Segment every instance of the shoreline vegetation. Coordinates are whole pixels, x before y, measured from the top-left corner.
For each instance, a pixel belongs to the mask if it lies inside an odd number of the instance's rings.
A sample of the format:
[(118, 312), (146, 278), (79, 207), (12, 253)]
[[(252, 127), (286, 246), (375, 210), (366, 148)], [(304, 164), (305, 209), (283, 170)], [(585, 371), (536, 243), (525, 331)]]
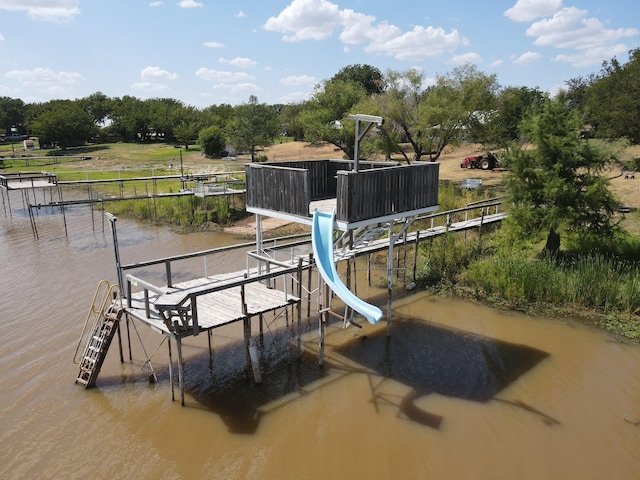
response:
[[(483, 231), (482, 236), (450, 234), (421, 244), (416, 267), (418, 286), (433, 293), (460, 297), (489, 304), (497, 308), (520, 311), (532, 315), (554, 316), (602, 328), (610, 334), (613, 341), (640, 343), (640, 219), (639, 211), (616, 216), (624, 234), (602, 248), (595, 248), (576, 255), (569, 238), (560, 255), (553, 257), (541, 256), (545, 238), (533, 238), (525, 245), (515, 245), (506, 228), (497, 227)], [(57, 174), (61, 180), (81, 178), (117, 178), (119, 174), (135, 176), (142, 174), (169, 175), (181, 172), (202, 173), (243, 170), (243, 163), (251, 160), (240, 157), (234, 162), (205, 158), (196, 146), (185, 152), (172, 146), (152, 144), (107, 144), (70, 149), (66, 154), (87, 156), (87, 160), (45, 164), (33, 161), (28, 168), (18, 155), (13, 160), (1, 150), (4, 171), (45, 170)], [(147, 200), (113, 202), (109, 211), (141, 221), (163, 223), (183, 232), (222, 229), (246, 239), (255, 235), (255, 223), (252, 216), (246, 215), (243, 202), (216, 199), (203, 206), (202, 199), (192, 197), (156, 200), (152, 216)], [(460, 159), (483, 151), (482, 145), (468, 145), (449, 149), (441, 156), (440, 210), (449, 210), (480, 199), (504, 195), (504, 169), (470, 172), (460, 168)], [(311, 147), (301, 142), (283, 142), (264, 150), (264, 154), (271, 161), (302, 159), (335, 158), (341, 154), (329, 146)], [(621, 205), (639, 206), (638, 179), (625, 179), (613, 168), (606, 174)], [(306, 227), (274, 221), (267, 226), (269, 236), (304, 232)], [(461, 189), (459, 183), (470, 176), (483, 178), (482, 188), (475, 190)], [(616, 155), (623, 161), (640, 156), (639, 147), (620, 147)], [(46, 158), (46, 152), (30, 151), (31, 157)], [(179, 181), (171, 189), (179, 189)]]

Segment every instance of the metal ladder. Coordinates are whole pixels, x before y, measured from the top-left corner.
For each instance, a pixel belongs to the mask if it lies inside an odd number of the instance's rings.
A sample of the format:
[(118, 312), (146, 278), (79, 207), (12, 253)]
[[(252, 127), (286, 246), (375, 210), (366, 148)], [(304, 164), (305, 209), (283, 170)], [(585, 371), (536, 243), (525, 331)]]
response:
[[(79, 364), (79, 372), (75, 384), (81, 384), (87, 388), (94, 386), (112, 340), (119, 329), (119, 321), (124, 311), (119, 293), (118, 285), (111, 285), (104, 280), (99, 283), (81, 335), (74, 356), (74, 363)], [(77, 357), (83, 340), (85, 345), (80, 358)], [(87, 326), (94, 320), (93, 326), (87, 335)], [(97, 304), (98, 299), (102, 295), (102, 300)]]

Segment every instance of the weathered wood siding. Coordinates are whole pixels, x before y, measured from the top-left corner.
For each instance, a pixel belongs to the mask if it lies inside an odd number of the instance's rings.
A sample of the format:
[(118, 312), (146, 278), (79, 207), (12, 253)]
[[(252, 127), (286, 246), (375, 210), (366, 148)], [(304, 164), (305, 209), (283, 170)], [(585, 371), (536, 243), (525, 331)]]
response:
[(310, 201), (328, 198), (337, 198), (337, 220), (353, 222), (416, 210), (437, 205), (438, 199), (438, 164), (426, 163), (404, 166), (375, 162), (359, 162), (359, 173), (352, 171), (353, 161), (325, 160), (311, 161), (268, 163), (246, 165), (247, 183), (247, 206), (308, 217)]
[(407, 166), (400, 166), (381, 169), (373, 169), (359, 172), (345, 171), (338, 172), (337, 189), (337, 207), (336, 218), (341, 221), (352, 222), (386, 216), (392, 214), (412, 211), (438, 205), (438, 191), (439, 163), (426, 163)]
[(247, 183), (246, 206), (294, 214), (295, 215), (308, 216), (308, 212), (310, 200), (309, 175), (307, 170), (298, 168), (286, 168), (251, 164), (246, 166), (246, 177)]
[[(308, 171), (310, 197), (311, 201), (329, 198), (335, 198), (337, 190), (337, 171), (350, 170), (353, 168), (353, 161), (345, 160), (308, 160), (308, 161), (265, 163), (261, 164), (262, 167), (269, 167), (299, 169), (303, 169)], [(360, 171), (376, 168), (387, 168), (394, 164), (375, 162), (364, 162), (360, 161), (359, 166)]]

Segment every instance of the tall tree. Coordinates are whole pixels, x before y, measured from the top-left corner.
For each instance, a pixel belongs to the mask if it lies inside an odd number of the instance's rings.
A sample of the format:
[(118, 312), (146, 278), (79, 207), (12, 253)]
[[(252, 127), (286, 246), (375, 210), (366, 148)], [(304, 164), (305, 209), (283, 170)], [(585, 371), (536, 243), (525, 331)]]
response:
[(46, 143), (58, 143), (61, 149), (65, 149), (69, 146), (75, 143), (88, 141), (97, 134), (98, 129), (94, 123), (93, 117), (89, 113), (85, 111), (80, 101), (59, 100), (48, 102), (46, 109), (33, 121), (32, 127), (33, 133), (39, 137), (41, 142)]
[(343, 68), (331, 78), (330, 82), (334, 82), (339, 81), (356, 83), (365, 89), (367, 95), (372, 95), (381, 93), (385, 90), (386, 83), (382, 73), (378, 68), (368, 65), (354, 64)]
[(19, 99), (15, 99), (8, 97), (0, 97), (0, 133), (9, 133), (11, 128), (16, 128), (22, 133), (24, 133), (25, 115), (25, 105), (23, 101)]
[(150, 123), (149, 135), (153, 134), (158, 139), (164, 139), (168, 141), (175, 140), (174, 128), (181, 123), (191, 123), (185, 118), (188, 117), (185, 105), (180, 101), (169, 98), (154, 98), (145, 100), (145, 104), (147, 105)]
[(630, 58), (626, 64), (622, 64), (615, 58), (608, 62), (604, 62), (600, 76), (593, 80), (587, 91), (586, 105), (587, 109), (585, 117), (587, 122), (594, 126), (596, 135), (602, 138), (616, 138), (625, 137), (635, 144), (640, 143), (640, 47), (629, 53)]
[(260, 147), (265, 147), (271, 145), (274, 139), (278, 134), (280, 128), (275, 111), (268, 105), (258, 103), (257, 97), (252, 95), (247, 103), (243, 103), (235, 108), (235, 116), (230, 133), (231, 141), (237, 149), (241, 150), (248, 149), (251, 155), (251, 161), (254, 162), (256, 150)]
[(330, 143), (341, 149), (347, 158), (353, 158), (355, 147), (355, 126), (353, 121), (348, 121), (347, 116), (356, 104), (366, 97), (366, 91), (360, 84), (350, 81), (337, 80), (335, 81), (326, 81), (316, 87), (314, 95), (305, 105), (300, 115), (299, 120), (304, 129), (305, 140), (315, 144), (325, 142)]
[(198, 137), (198, 143), (202, 148), (205, 155), (209, 157), (213, 157), (219, 155), (226, 145), (226, 136), (224, 132), (220, 127), (214, 125), (200, 131)]
[(579, 138), (582, 124), (576, 111), (569, 109), (563, 95), (546, 101), (542, 112), (527, 119), (522, 128), (535, 148), (519, 149), (513, 152), (507, 184), (511, 206), (510, 220), (526, 235), (544, 230), (548, 231), (545, 252), (554, 256), (560, 248), (560, 237), (562, 232), (593, 238), (609, 238), (615, 229), (611, 219), (617, 205), (613, 195), (608, 188), (608, 179), (600, 174), (609, 161), (610, 156), (593, 148), (588, 140)]
[(479, 71), (475, 65), (465, 64), (445, 75), (437, 76), (435, 85), (426, 91), (424, 100), (420, 105), (418, 122), (419, 128), (427, 133), (427, 144), (430, 150), (429, 155), (431, 161), (436, 161), (446, 146), (457, 143), (465, 137), (496, 108), (496, 95), (499, 87), (495, 75), (487, 75)]
[(87, 97), (83, 98), (82, 102), (86, 111), (92, 116), (96, 125), (100, 126), (104, 126), (105, 122), (110, 118), (113, 108), (111, 99), (101, 92), (97, 92)]
[[(428, 155), (431, 161), (436, 161), (446, 146), (456, 142), (469, 133), (469, 129), (479, 122), (480, 114), (492, 111), (495, 106), (495, 93), (498, 87), (495, 76), (488, 76), (480, 72), (473, 65), (464, 65), (445, 75), (437, 76), (435, 85), (425, 88), (425, 75), (421, 70), (411, 69), (405, 72), (388, 71), (386, 75), (386, 89), (382, 94), (371, 97), (359, 105), (359, 109), (382, 116), (385, 120), (384, 128), (379, 131), (380, 143), (387, 152), (401, 153), (407, 162), (421, 160), (423, 156)], [(405, 143), (411, 145), (412, 157), (411, 159), (399, 143)]]
[(519, 126), (526, 117), (541, 111), (546, 97), (544, 93), (537, 88), (519, 87), (506, 87), (499, 92), (495, 111), (487, 117), (487, 122), (483, 125), (482, 134), (478, 136), (478, 141), (508, 151), (520, 138)]
[(147, 103), (137, 98), (130, 96), (114, 99), (113, 121), (111, 129), (127, 141), (140, 141), (146, 139), (151, 129), (151, 121)]

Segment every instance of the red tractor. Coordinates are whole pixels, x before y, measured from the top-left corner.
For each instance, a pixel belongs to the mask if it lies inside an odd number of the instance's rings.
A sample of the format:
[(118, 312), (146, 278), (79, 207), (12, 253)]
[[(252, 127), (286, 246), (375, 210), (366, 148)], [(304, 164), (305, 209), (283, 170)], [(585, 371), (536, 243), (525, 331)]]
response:
[(461, 161), (461, 168), (474, 169), (492, 170), (497, 166), (499, 162), (497, 157), (493, 153), (489, 153), (485, 156), (481, 155), (468, 157)]

